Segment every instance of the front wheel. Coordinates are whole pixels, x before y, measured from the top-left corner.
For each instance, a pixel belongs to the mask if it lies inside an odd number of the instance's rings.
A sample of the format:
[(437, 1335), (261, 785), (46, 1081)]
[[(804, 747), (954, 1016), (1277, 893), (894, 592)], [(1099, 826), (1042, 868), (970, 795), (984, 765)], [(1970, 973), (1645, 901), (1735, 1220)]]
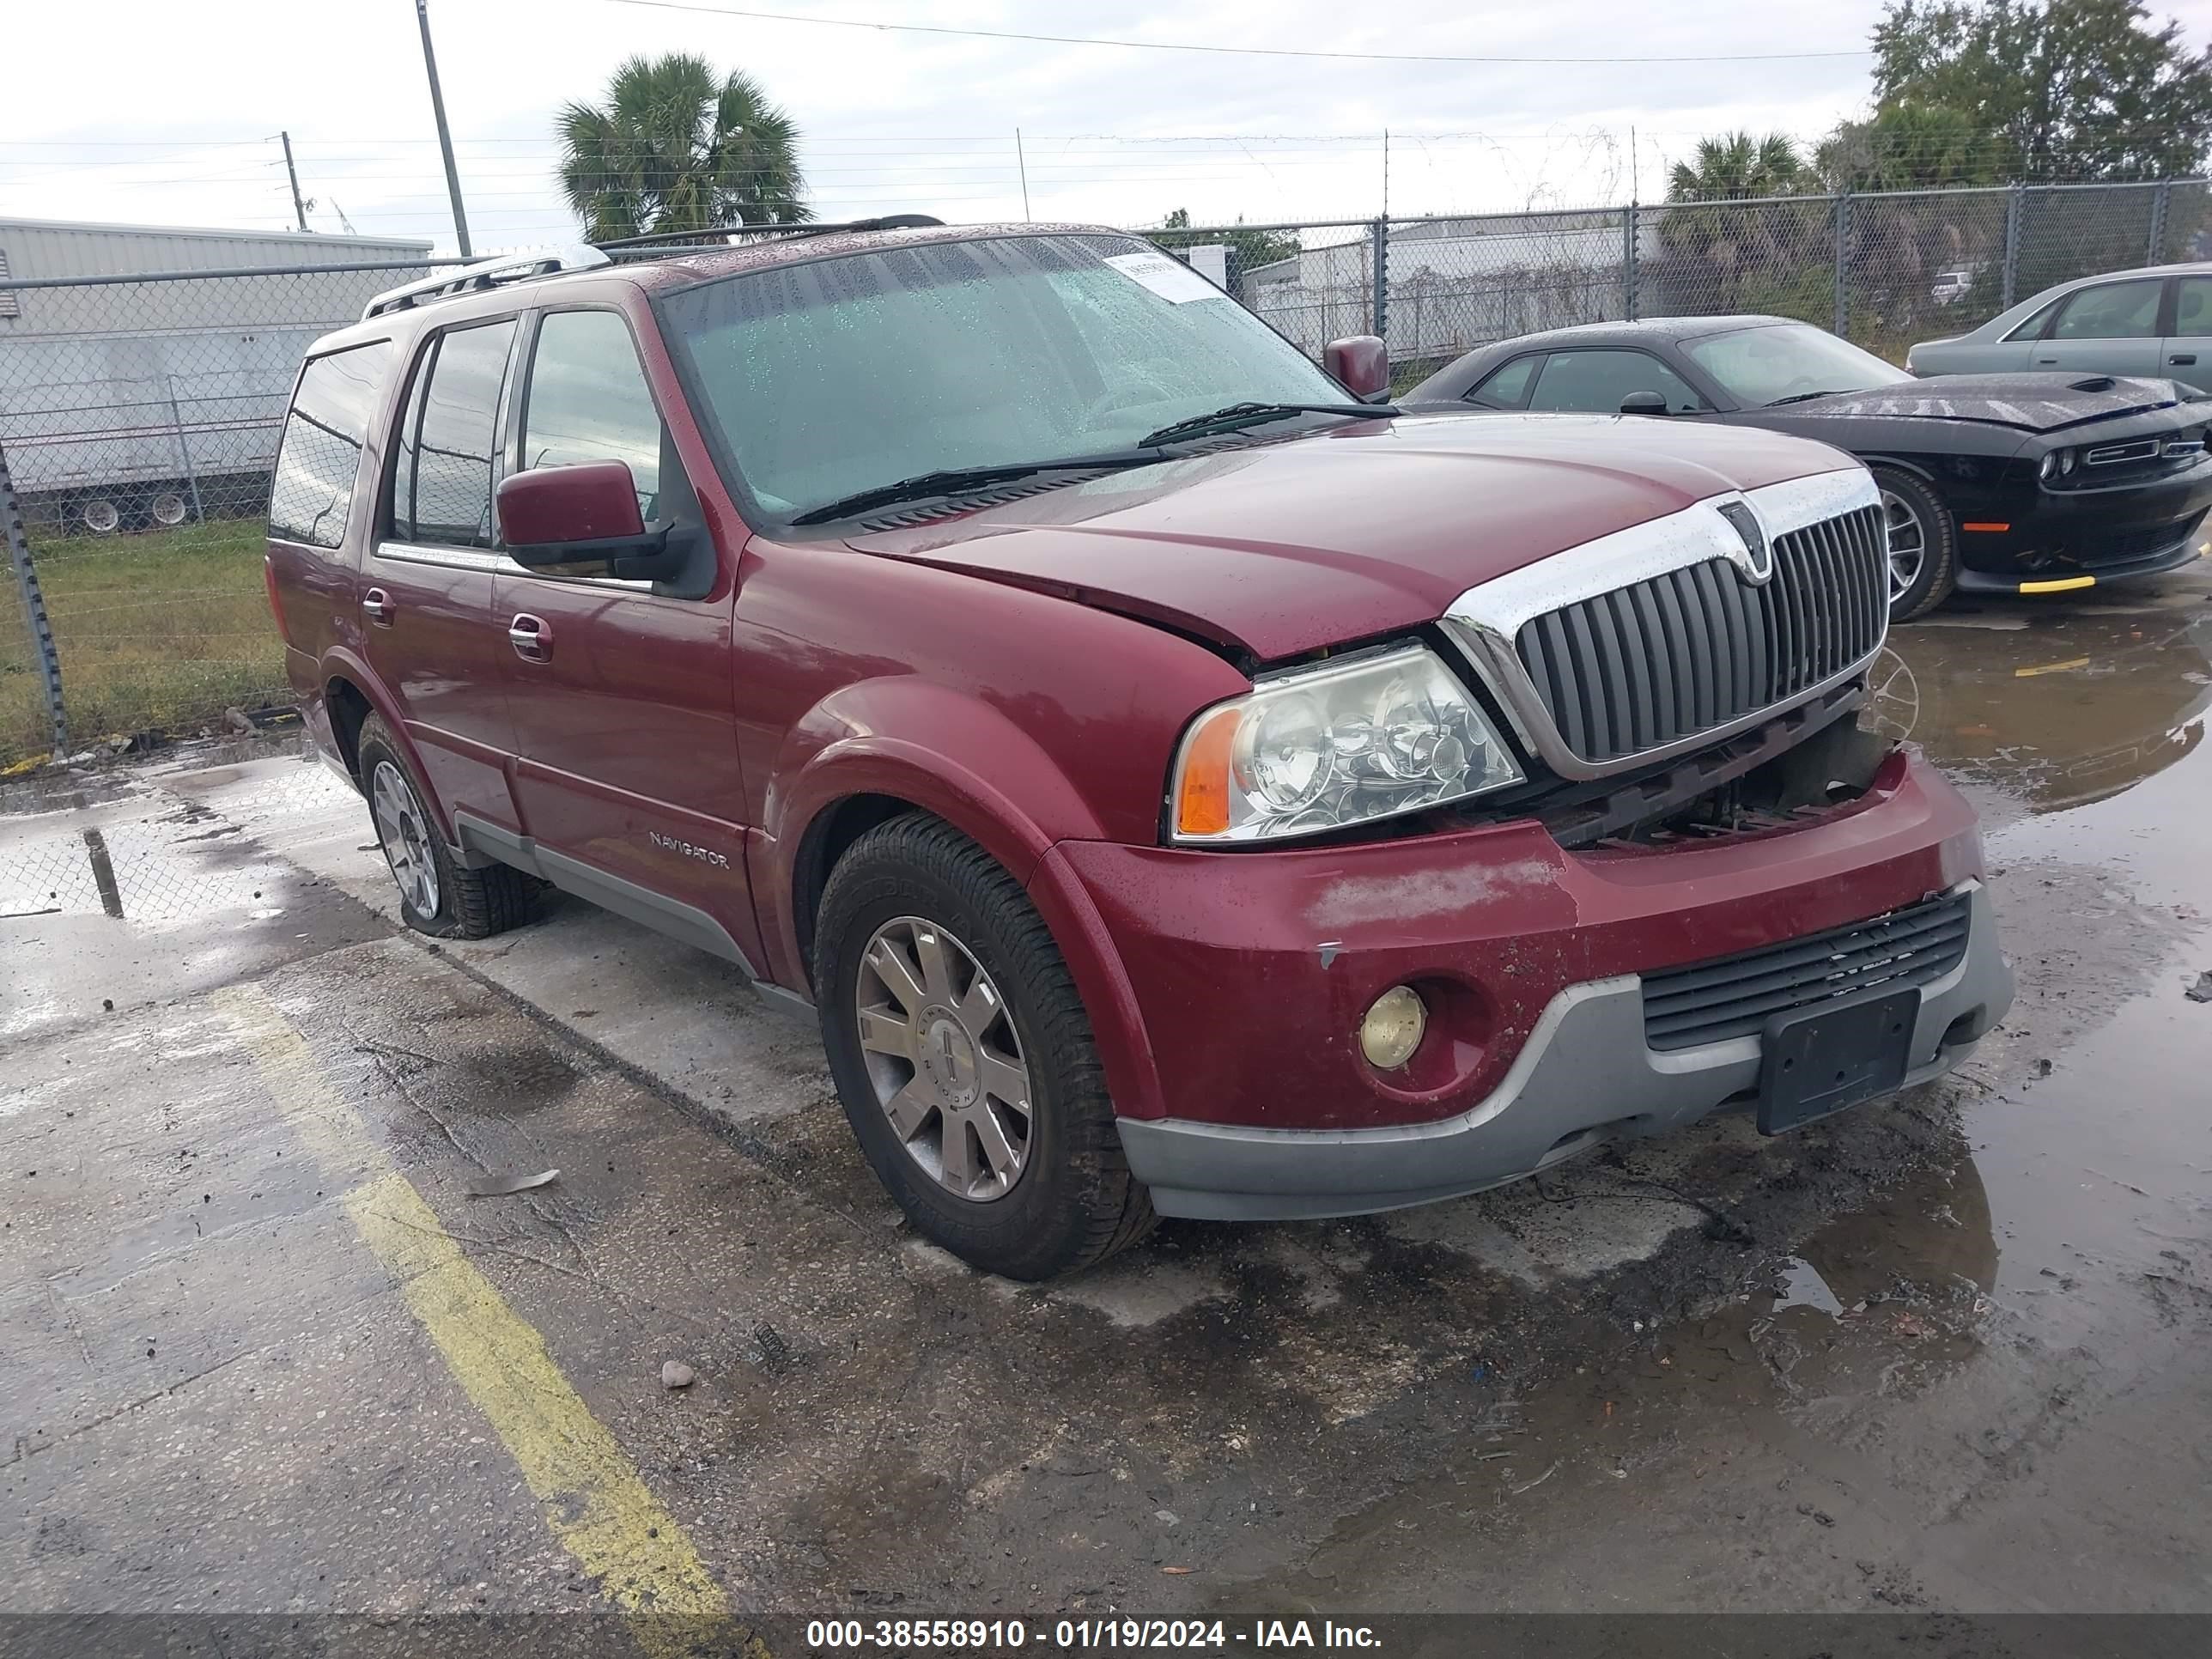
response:
[(1949, 596), (1956, 581), (1956, 534), (1950, 514), (1931, 488), (1923, 480), (1899, 469), (1877, 466), (1871, 470), (1881, 495), (1887, 538), (1889, 619), (1893, 623), (1907, 622), (1927, 613)]
[(1090, 1265), (1145, 1236), (1154, 1222), (1148, 1196), (1127, 1168), (1088, 1018), (1053, 939), (1018, 884), (987, 854), (943, 822), (918, 812), (876, 827), (854, 844), (833, 871), (817, 919), (815, 983), (828, 1059), (849, 1121), (876, 1175), (921, 1234), (984, 1270), (1032, 1281)]

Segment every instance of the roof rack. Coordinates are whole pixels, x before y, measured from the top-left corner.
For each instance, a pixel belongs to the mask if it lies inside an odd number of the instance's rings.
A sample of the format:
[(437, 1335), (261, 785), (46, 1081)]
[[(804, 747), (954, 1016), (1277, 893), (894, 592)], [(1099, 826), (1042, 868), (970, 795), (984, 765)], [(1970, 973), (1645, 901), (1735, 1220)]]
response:
[(608, 265), (612, 260), (597, 247), (581, 244), (511, 255), (496, 256), (454, 272), (440, 273), (379, 293), (370, 299), (361, 315), (363, 320), (403, 309), (491, 288), (496, 285), (569, 270)]
[(941, 227), (945, 222), (930, 215), (908, 214), (840, 222), (757, 223), (741, 222), (603, 240), (590, 245), (602, 251), (681, 251), (687, 246), (730, 246), (736, 238), (788, 240), (834, 234)]

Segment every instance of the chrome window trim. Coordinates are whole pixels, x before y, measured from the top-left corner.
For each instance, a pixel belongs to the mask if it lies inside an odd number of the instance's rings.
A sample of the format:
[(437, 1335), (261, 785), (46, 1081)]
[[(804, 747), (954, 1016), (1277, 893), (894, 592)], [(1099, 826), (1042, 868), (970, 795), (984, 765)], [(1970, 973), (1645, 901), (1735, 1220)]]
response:
[(1703, 499), (1681, 510), (1566, 550), (1468, 590), (1447, 605), (1441, 624), (1503, 707), (1517, 738), (1561, 777), (1588, 781), (1649, 765), (1717, 744), (1821, 696), (1863, 672), (1887, 639), (1887, 617), (1874, 649), (1840, 672), (1780, 702), (1674, 742), (1599, 763), (1587, 762), (1570, 750), (1521, 660), (1516, 642), (1522, 626), (1537, 616), (1678, 569), (1718, 559), (1730, 564), (1745, 578), (1761, 580), (1742, 538), (1720, 508), (1736, 502), (1751, 510), (1770, 544), (1820, 522), (1881, 505), (1881, 493), (1864, 467), (1852, 467)]
[(387, 562), (425, 565), (494, 574), (524, 577), (533, 580), (651, 594), (653, 591), (653, 582), (607, 577), (564, 575), (536, 570), (520, 564), (505, 554), (493, 550), (386, 540), (372, 546), (373, 556)]

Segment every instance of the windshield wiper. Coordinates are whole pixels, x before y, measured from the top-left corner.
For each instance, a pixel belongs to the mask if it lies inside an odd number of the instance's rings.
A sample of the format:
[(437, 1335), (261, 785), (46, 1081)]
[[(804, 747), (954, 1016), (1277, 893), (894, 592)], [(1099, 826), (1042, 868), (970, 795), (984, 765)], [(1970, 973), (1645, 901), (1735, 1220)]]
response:
[(793, 518), (791, 524), (804, 526), (854, 516), (879, 507), (937, 496), (954, 495), (1048, 471), (1117, 470), (1158, 462), (1162, 458), (1148, 452), (1133, 450), (1102, 454), (936, 471), (848, 494)]
[(1267, 403), (1247, 401), (1167, 424), (1152, 431), (1137, 441), (1140, 447), (1149, 447), (1218, 430), (1231, 430), (1308, 413), (1327, 414), (1375, 418), (1395, 416), (1402, 412), (1394, 405), (1304, 403)]
[(1817, 390), (1788, 395), (1772, 400), (1760, 406), (1767, 408), (1778, 407), (1833, 395), (1845, 395), (1842, 391)]

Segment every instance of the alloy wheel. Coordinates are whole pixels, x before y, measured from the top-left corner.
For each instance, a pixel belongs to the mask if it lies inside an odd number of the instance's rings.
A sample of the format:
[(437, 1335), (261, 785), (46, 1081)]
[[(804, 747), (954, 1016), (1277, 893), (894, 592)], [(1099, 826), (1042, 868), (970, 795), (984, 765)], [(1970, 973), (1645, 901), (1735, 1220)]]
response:
[(962, 1199), (985, 1203), (1005, 1196), (1019, 1179), (1030, 1157), (1033, 1115), (1028, 1069), (1001, 994), (973, 953), (950, 930), (919, 917), (898, 917), (877, 928), (863, 953), (854, 990), (856, 1027), (877, 1101), (910, 1157), (939, 1185)]
[(1884, 489), (1881, 497), (1887, 530), (1888, 595), (1893, 605), (1920, 581), (1929, 549), (1928, 531), (1914, 506), (1899, 495)]
[(371, 804), (380, 843), (403, 896), (425, 921), (436, 916), (440, 908), (439, 878), (424, 815), (410, 786), (394, 762), (385, 758), (377, 763), (372, 777)]

